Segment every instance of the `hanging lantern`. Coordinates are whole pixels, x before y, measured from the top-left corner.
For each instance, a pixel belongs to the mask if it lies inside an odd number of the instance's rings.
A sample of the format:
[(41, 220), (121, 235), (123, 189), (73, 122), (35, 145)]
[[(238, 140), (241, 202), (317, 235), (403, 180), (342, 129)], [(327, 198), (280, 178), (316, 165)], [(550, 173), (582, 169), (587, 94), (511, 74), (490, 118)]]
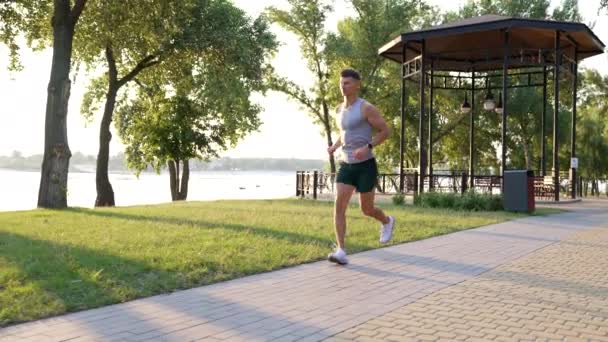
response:
[(486, 111), (491, 111), (495, 109), (496, 105), (493, 94), (492, 93), (490, 88), (490, 84), (488, 78), (486, 78), (487, 87), (487, 91), (483, 106)]
[(495, 112), (502, 115), (503, 111), (503, 106), (502, 93), (499, 91), (498, 103), (495, 109)]

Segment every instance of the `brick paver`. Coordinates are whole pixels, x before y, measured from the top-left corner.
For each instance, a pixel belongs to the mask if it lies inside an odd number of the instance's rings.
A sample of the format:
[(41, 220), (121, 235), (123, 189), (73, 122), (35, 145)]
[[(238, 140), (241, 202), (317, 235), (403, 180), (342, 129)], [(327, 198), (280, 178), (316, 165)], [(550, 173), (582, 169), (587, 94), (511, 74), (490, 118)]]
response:
[(438, 291), (413, 303), (354, 327), (327, 340), (338, 340), (342, 338), (352, 340), (373, 337), (378, 340), (426, 340), (472, 340), (476, 338), (483, 340), (541, 340), (608, 341), (608, 227), (579, 233), (570, 238), (459, 284)]
[(350, 257), (351, 264), (345, 267), (319, 262), (227, 282), (10, 327), (0, 330), (0, 341), (184, 341), (195, 340), (266, 341), (375, 340), (398, 341), (413, 339), (420, 340), (541, 340), (546, 339), (605, 340), (608, 333), (607, 289), (608, 235), (608, 202), (588, 202), (572, 205), (574, 212), (546, 217), (533, 217), (357, 254)]

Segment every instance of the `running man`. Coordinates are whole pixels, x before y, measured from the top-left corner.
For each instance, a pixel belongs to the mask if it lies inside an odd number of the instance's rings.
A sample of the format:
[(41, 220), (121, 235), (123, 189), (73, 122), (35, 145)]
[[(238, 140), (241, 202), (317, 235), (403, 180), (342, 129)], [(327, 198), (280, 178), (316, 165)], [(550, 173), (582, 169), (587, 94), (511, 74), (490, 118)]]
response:
[[(372, 149), (386, 140), (390, 133), (389, 129), (378, 109), (358, 96), (361, 86), (361, 77), (357, 71), (350, 69), (346, 69), (341, 72), (340, 83), (340, 89), (345, 101), (336, 110), (336, 123), (340, 130), (340, 136), (334, 144), (327, 149), (328, 154), (332, 154), (341, 146), (340, 165), (336, 180), (337, 190), (335, 201), (334, 218), (337, 247), (335, 251), (328, 256), (329, 261), (342, 265), (348, 264), (345, 249), (346, 220), (345, 215), (347, 207), (355, 189), (359, 194), (360, 207), (364, 215), (377, 219), (381, 224), (380, 235), (380, 243), (387, 243), (391, 239), (395, 222), (394, 217), (385, 215), (383, 211), (374, 206), (375, 187), (378, 173), (376, 161)], [(373, 130), (377, 131), (376, 135), (372, 137)]]

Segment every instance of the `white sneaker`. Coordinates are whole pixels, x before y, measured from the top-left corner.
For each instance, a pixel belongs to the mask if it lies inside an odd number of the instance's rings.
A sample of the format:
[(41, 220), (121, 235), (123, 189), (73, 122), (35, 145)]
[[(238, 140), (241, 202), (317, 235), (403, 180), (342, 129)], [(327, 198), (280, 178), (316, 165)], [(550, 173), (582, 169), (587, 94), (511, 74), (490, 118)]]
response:
[(393, 216), (389, 216), (389, 221), (388, 223), (381, 226), (380, 243), (384, 244), (390, 241), (392, 237), (395, 220)]
[(337, 248), (335, 252), (329, 254), (328, 257), (328, 261), (336, 263), (340, 265), (344, 265), (348, 264), (348, 261), (346, 257), (346, 252), (340, 248)]

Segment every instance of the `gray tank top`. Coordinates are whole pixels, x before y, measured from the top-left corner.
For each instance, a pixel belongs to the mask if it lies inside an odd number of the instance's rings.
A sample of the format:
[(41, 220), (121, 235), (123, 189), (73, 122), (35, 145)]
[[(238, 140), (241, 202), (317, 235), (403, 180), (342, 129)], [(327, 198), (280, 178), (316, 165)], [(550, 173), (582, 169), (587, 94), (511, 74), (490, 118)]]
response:
[(371, 151), (361, 160), (354, 159), (354, 151), (359, 148), (371, 143), (373, 129), (363, 114), (362, 106), (365, 101), (359, 97), (349, 108), (343, 108), (342, 104), (338, 109), (336, 117), (336, 124), (340, 129), (342, 145), (341, 161), (351, 164), (364, 162), (375, 157)]

